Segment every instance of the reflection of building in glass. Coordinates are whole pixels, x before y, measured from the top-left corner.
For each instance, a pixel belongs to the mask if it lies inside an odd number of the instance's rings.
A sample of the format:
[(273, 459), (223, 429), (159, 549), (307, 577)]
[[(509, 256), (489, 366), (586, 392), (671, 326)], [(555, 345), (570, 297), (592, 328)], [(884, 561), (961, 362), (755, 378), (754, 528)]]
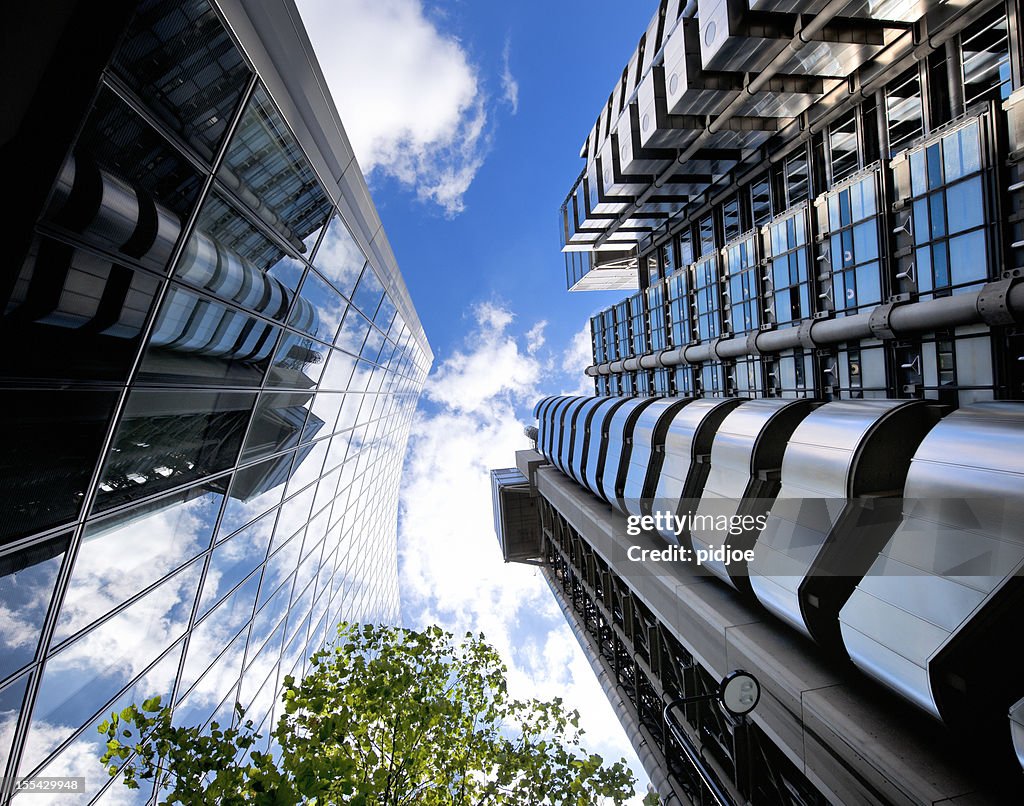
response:
[[(569, 290), (617, 287), (629, 295), (591, 319), (595, 396), (545, 398), (537, 405), (537, 449), (517, 454), (517, 470), (492, 471), (496, 528), (506, 560), (537, 561), (658, 789), (672, 802), (780, 804), (1009, 802), (1020, 789), (1024, 684), (1019, 628), (1024, 612), (1024, 216), (1021, 18), (1017, 3), (801, 2), (651, 0), (658, 9), (582, 146), (585, 165), (561, 209)], [(761, 700), (748, 718), (738, 718), (706, 695), (737, 667), (761, 680)], [(699, 519), (684, 527), (628, 522), (657, 513)], [(642, 561), (641, 550), (667, 551), (677, 559)], [(726, 530), (714, 518), (750, 520)], [(678, 697), (699, 699), (665, 711)]]
[(2, 169), (23, 195), (5, 231), (0, 370), (6, 416), (0, 476), (0, 767), (6, 802), (14, 775), (85, 775), (89, 797), (118, 802), (137, 798), (97, 772), (101, 749), (95, 727), (103, 714), (157, 692), (174, 703), (179, 723), (230, 722), (236, 699), (266, 735), (282, 677), (297, 673), (339, 619), (394, 619), (398, 608), (395, 532), (398, 481), (412, 412), (432, 355), (292, 3), (151, 0), (112, 6), (99, 16), (89, 3), (74, 3), (34, 25), (28, 15), (13, 38), (27, 51), (3, 134)]

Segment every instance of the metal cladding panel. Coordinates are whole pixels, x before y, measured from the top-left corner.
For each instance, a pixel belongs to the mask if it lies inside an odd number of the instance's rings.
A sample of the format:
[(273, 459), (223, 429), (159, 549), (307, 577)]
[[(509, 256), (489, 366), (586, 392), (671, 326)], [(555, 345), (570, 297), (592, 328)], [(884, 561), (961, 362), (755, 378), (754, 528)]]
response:
[[(715, 399), (704, 398), (695, 400), (676, 413), (669, 426), (665, 439), (664, 458), (654, 495), (655, 507), (672, 506), (673, 512), (682, 504), (684, 499), (698, 498), (703, 488), (703, 473), (698, 472), (698, 464), (707, 461), (715, 433), (723, 418), (743, 401), (737, 398)], [(672, 541), (676, 540), (676, 535), (663, 533), (663, 537)]]
[(701, 62), (706, 69), (761, 72), (786, 44), (781, 38), (773, 40), (735, 35), (735, 31), (744, 11), (745, 3), (726, 0), (698, 0), (698, 14), (701, 54)]
[[(661, 43), (657, 39), (658, 30), (661, 23), (661, 8), (653, 15), (647, 27), (644, 37), (644, 52), (643, 59), (639, 66), (639, 73), (635, 78), (631, 76), (631, 80), (637, 80), (650, 69), (656, 54), (660, 48)], [(666, 14), (664, 27), (666, 30), (673, 24)], [(674, 5), (673, 0), (668, 5)]]
[(629, 174), (622, 169), (619, 158), (620, 152), (618, 134), (614, 133), (605, 140), (601, 148), (601, 163), (603, 174), (603, 184), (606, 193), (612, 196), (633, 196), (638, 195), (644, 191), (649, 183), (645, 181), (639, 182), (634, 180), (644, 178)]
[[(1024, 402), (999, 402), (970, 405), (947, 416), (928, 434), (915, 455), (908, 474), (902, 522), (839, 614), (842, 638), (855, 665), (936, 717), (944, 717), (943, 704), (957, 697), (950, 689), (949, 677), (960, 673), (960, 669), (942, 669), (947, 659), (968, 653), (975, 640), (995, 645), (1019, 640), (1018, 636), (992, 634), (982, 616), (993, 611), (1002, 594), (1010, 589), (1006, 582), (1024, 568), (1024, 537), (1019, 529), (1024, 516), (1024, 477), (1019, 459), (1024, 452)], [(983, 680), (967, 681), (966, 687), (986, 688)]]
[(896, 409), (909, 404), (907, 400), (869, 399), (833, 401), (822, 406), (805, 418), (793, 434), (785, 453), (783, 464), (783, 486), (792, 485), (819, 497), (845, 498), (852, 494), (853, 471), (864, 439), (887, 416)]
[(667, 111), (672, 114), (707, 115), (721, 111), (737, 94), (739, 88), (736, 75), (704, 72), (701, 63), (699, 32), (696, 21), (683, 20), (676, 28), (666, 42), (664, 60), (664, 73)]
[(585, 397), (578, 397), (567, 407), (563, 417), (555, 459), (556, 466), (566, 475), (570, 475), (570, 463), (572, 448), (575, 437), (575, 430), (577, 422), (577, 416), (591, 398)]
[(539, 419), (544, 406), (550, 401), (555, 399), (558, 396), (550, 396), (543, 398), (536, 403), (533, 412), (533, 417)]
[(618, 145), (619, 167), (624, 174), (659, 174), (668, 166), (668, 160), (661, 158), (651, 158), (645, 155), (653, 152), (645, 152), (641, 142), (639, 128), (639, 112), (637, 103), (631, 102), (620, 117), (616, 125), (616, 137)]
[(550, 416), (551, 409), (557, 403), (560, 398), (559, 396), (552, 396), (543, 399), (537, 404), (534, 411), (534, 415), (538, 421), (538, 431), (537, 446), (539, 451), (544, 453), (544, 447), (549, 440), (549, 434), (552, 427), (552, 422)]
[(640, 144), (645, 148), (655, 148), (674, 149), (683, 148), (696, 137), (698, 132), (704, 128), (703, 119), (669, 114), (667, 106), (664, 67), (655, 65), (638, 86), (636, 102), (638, 107)]
[(553, 426), (550, 439), (548, 456), (554, 465), (564, 472), (561, 463), (562, 446), (566, 441), (566, 430), (570, 422), (568, 418), (571, 409), (580, 398), (576, 397), (562, 399), (553, 409)]
[[(810, 402), (805, 400), (757, 399), (747, 401), (731, 411), (716, 433), (711, 452), (711, 467), (696, 514), (735, 516), (744, 514), (744, 499), (755, 498), (762, 507), (765, 501), (775, 497), (777, 484), (760, 482), (757, 475), (779, 469), (788, 439), (799, 422), (810, 412)], [(721, 542), (714, 533), (695, 529), (690, 533), (694, 548), (705, 548), (713, 542)], [(705, 562), (706, 567), (726, 582), (735, 586), (729, 570), (724, 564), (711, 560)], [(730, 544), (743, 550), (757, 538), (757, 531), (742, 535), (730, 536)], [(742, 573), (746, 567), (731, 566), (734, 573)]]
[(674, 399), (663, 399), (655, 402), (643, 410), (633, 427), (632, 447), (623, 487), (623, 492), (618, 502), (618, 508), (627, 514), (639, 516), (645, 514), (641, 507), (641, 500), (651, 496), (644, 488), (655, 452), (664, 449), (665, 438), (664, 433), (668, 425), (666, 418), (672, 418), (675, 409), (691, 402)]
[(1011, 732), (1013, 743), (1019, 764), (1024, 768), (1024, 699), (1020, 699), (1010, 710), (1009, 716), (1011, 727)]
[[(749, 582), (757, 599), (771, 612), (808, 636), (824, 641), (834, 640), (834, 629), (819, 633), (809, 621), (806, 602), (808, 578), (817, 572), (829, 553), (843, 553), (842, 574), (855, 577), (866, 570), (879, 546), (895, 526), (892, 512), (887, 526), (884, 513), (866, 515), (851, 497), (860, 492), (892, 492), (894, 487), (902, 488), (905, 470), (927, 427), (927, 408), (923, 402), (899, 400), (848, 400), (825, 404), (802, 420), (789, 441), (782, 464), (781, 488), (756, 544), (754, 559), (749, 566)], [(840, 599), (835, 609), (841, 606), (847, 594), (838, 592), (843, 586), (835, 576), (824, 583), (832, 585)], [(863, 541), (862, 551), (836, 544), (845, 541)], [(908, 438), (892, 439), (892, 429), (899, 428)], [(891, 467), (888, 473), (878, 474), (880, 463)], [(821, 614), (827, 623), (836, 614)]]
[(628, 197), (617, 197), (606, 193), (604, 189), (602, 160), (598, 157), (588, 163), (586, 175), (587, 201), (587, 217), (584, 222), (587, 227), (606, 228), (609, 220), (592, 217), (599, 215), (617, 215), (625, 210), (630, 200)]
[[(955, 8), (968, 6), (967, 0), (911, 0), (853, 0), (850, 4), (841, 10), (837, 16), (842, 17), (864, 18), (908, 22), (914, 22), (922, 18), (928, 11), (941, 6), (946, 6)], [(816, 4), (823, 0), (815, 0)], [(750, 7), (755, 7), (752, 1)]]
[(594, 410), (584, 436), (585, 440), (584, 454), (582, 458), (580, 483), (596, 494), (596, 489), (605, 461), (607, 442), (606, 437), (608, 421), (617, 408), (625, 403), (625, 399), (619, 398), (603, 398)]
[(586, 459), (588, 441), (587, 436), (595, 411), (608, 398), (594, 397), (586, 400), (581, 406), (576, 416), (570, 448), (568, 473), (578, 483), (583, 484), (583, 464)]
[(590, 486), (599, 496), (612, 503), (617, 499), (617, 484), (620, 468), (624, 460), (628, 461), (632, 446), (631, 439), (636, 418), (650, 405), (656, 401), (651, 398), (642, 399), (632, 398), (625, 401), (610, 417), (605, 428), (607, 436), (605, 440), (605, 459), (603, 470)]

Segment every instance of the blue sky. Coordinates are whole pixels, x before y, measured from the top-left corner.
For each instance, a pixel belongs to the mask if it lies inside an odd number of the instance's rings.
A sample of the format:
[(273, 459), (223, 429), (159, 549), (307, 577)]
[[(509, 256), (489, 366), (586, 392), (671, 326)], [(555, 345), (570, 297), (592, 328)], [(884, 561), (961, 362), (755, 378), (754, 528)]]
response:
[(399, 552), (404, 621), (411, 627), (437, 622), (457, 633), (482, 630), (508, 662), (510, 687), (515, 696), (559, 697), (582, 712), (586, 746), (611, 759), (626, 755), (639, 775), (640, 768), (593, 675), (537, 570), (502, 563), (493, 532), (488, 469), (514, 465), (514, 451), (529, 446), (523, 432), (535, 401), (545, 394), (588, 390), (581, 370), (589, 361), (588, 317), (624, 294), (567, 293), (558, 233), (558, 209), (583, 165), (578, 150), (656, 8), (655, 2), (425, 2), (421, 0), (298, 0), (303, 17), (436, 358), (410, 436), (400, 501)]

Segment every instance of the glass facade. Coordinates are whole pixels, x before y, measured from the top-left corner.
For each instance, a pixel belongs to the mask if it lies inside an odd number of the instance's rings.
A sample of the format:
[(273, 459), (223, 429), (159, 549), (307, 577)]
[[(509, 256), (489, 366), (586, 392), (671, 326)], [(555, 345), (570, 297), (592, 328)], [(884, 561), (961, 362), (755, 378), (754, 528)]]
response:
[(339, 184), (363, 182), (357, 175), (326, 183), (256, 68), (248, 61), (219, 10), (204, 0), (141, 1), (100, 78), (92, 103), (37, 220), (29, 248), (5, 283), (1, 329), (13, 349), (0, 358), (0, 383), (8, 412), (0, 486), (0, 775), (85, 776), (87, 792), (80, 802), (146, 800), (104, 777), (97, 760), (104, 750), (95, 726), (110, 711), (158, 693), (174, 705), (178, 724), (230, 723), (236, 699), (266, 734), (284, 675), (297, 674), (339, 620), (396, 620), (398, 613), (396, 526), (398, 483), (411, 417), (432, 356), (407, 294), (362, 233), (380, 226), (344, 205)]

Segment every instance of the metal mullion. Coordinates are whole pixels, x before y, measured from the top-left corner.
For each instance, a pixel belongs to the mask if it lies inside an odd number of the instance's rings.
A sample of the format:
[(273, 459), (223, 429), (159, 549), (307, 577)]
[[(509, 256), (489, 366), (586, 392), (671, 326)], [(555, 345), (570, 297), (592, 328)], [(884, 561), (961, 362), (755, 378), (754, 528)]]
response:
[(168, 128), (162, 120), (151, 113), (144, 103), (124, 81), (111, 70), (109, 63), (101, 78), (101, 86), (105, 87), (142, 119), (165, 140), (172, 144), (191, 165), (201, 174), (209, 173), (210, 165), (195, 149), (176, 132)]

